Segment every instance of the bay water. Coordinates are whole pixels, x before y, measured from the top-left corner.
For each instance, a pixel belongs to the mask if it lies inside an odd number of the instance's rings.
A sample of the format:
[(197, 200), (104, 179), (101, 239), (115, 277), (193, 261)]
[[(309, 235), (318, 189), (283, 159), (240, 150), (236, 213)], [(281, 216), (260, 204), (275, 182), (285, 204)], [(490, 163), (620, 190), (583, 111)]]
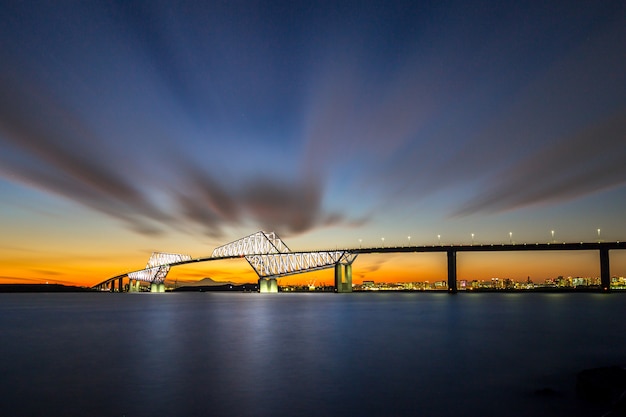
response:
[(0, 294), (0, 415), (5, 416), (399, 416), (601, 416), (607, 406), (588, 403), (575, 396), (576, 373), (586, 368), (626, 364), (626, 294), (467, 293), (452, 295), (441, 293), (356, 293), (350, 294), (294, 293), (203, 293), (127, 294), (89, 293), (55, 294)]

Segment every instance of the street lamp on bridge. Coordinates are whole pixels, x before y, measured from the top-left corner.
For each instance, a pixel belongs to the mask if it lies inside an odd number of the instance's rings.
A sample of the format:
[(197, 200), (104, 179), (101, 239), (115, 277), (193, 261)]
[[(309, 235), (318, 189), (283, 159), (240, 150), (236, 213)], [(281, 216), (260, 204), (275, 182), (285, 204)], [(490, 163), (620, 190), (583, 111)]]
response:
[(384, 248), (384, 244), (385, 238), (383, 237), (381, 238), (382, 242), (382, 248)]

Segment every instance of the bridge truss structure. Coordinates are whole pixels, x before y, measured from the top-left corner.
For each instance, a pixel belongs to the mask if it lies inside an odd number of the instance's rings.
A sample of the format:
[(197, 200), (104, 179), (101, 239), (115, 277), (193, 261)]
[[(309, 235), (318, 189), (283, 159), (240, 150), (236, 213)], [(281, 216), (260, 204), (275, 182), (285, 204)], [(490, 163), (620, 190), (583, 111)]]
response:
[(172, 265), (193, 259), (188, 255), (171, 253), (153, 252), (149, 259), (145, 269), (128, 273), (128, 278), (132, 280), (146, 282), (155, 284), (159, 284), (163, 283)]
[(291, 251), (275, 232), (266, 232), (260, 231), (219, 247), (214, 250), (211, 256), (214, 258), (223, 257), (238, 257), (256, 254), (266, 254), (287, 253)]
[(212, 253), (212, 258), (237, 257), (245, 257), (260, 279), (276, 278), (291, 275), (334, 267), (336, 264), (351, 265), (358, 255), (347, 251), (324, 251), (292, 252), (276, 233), (260, 231), (217, 248)]
[(122, 289), (122, 279), (128, 276), (131, 288), (133, 280), (137, 286), (133, 287), (138, 289), (138, 282), (143, 282), (163, 287), (164, 282), (172, 266), (180, 265), (188, 263), (237, 258), (245, 258), (259, 277), (259, 283), (281, 277), (340, 266), (349, 267), (354, 261), (358, 254), (347, 250), (292, 252), (289, 248), (275, 232), (268, 232), (260, 231), (216, 248), (210, 257), (193, 259), (190, 255), (159, 252), (153, 252), (145, 268), (131, 272), (121, 274), (106, 280), (93, 287), (102, 289), (111, 286), (112, 291), (117, 280)]

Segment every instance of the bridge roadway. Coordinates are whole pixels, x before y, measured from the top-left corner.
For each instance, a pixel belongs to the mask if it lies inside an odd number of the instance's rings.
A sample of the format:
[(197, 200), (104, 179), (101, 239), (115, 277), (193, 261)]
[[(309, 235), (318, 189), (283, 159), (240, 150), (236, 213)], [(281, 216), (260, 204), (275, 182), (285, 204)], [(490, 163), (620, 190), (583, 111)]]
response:
[(446, 252), (448, 262), (448, 291), (455, 294), (457, 290), (456, 256), (457, 252), (497, 252), (530, 251), (584, 251), (595, 250), (599, 251), (600, 258), (601, 286), (602, 291), (610, 291), (610, 271), (609, 250), (622, 249), (626, 249), (626, 242), (616, 242), (599, 242), (591, 243), (587, 242), (571, 243), (559, 243), (555, 242), (549, 243), (539, 243), (531, 244), (525, 243), (519, 244), (515, 243), (503, 244), (436, 245), (430, 246), (415, 246), (368, 248), (354, 250), (354, 253), (400, 253), (423, 252)]
[[(397, 246), (342, 249), (343, 252), (357, 255), (361, 254), (410, 253), (437, 253), (445, 252), (447, 256), (448, 276), (448, 292), (457, 293), (456, 253), (461, 252), (509, 252), (532, 251), (589, 251), (598, 250), (600, 255), (601, 287), (602, 291), (608, 291), (610, 287), (610, 273), (609, 250), (626, 250), (626, 242), (617, 241), (615, 242), (596, 242), (560, 243), (556, 242), (548, 243), (525, 243), (493, 244), (431, 245)], [(176, 266), (204, 262), (242, 258), (246, 257), (244, 255), (214, 257), (208, 256), (171, 263), (170, 266)], [(103, 287), (109, 283), (119, 280), (121, 289), (121, 280), (128, 275), (128, 272), (109, 278), (93, 287)], [(299, 251), (289, 252), (293, 254), (311, 254), (321, 252), (322, 251)]]

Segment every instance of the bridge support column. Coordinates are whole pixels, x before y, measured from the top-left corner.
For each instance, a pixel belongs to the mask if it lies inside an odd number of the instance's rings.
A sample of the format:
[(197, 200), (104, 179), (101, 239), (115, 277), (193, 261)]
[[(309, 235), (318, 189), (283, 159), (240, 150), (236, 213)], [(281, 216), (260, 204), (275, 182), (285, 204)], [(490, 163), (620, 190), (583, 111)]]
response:
[(340, 293), (345, 293), (352, 292), (352, 268), (351, 264), (346, 264), (337, 263), (335, 266), (335, 292)]
[(352, 292), (352, 264), (346, 264), (344, 268), (346, 285), (347, 283), (348, 292)]
[(448, 250), (447, 253), (448, 275), (448, 291), (451, 295), (457, 293), (457, 287), (456, 256), (456, 251), (452, 250)]
[(600, 267), (601, 285), (602, 291), (606, 292), (610, 291), (610, 269), (609, 252), (609, 248), (600, 248)]
[(164, 293), (165, 291), (165, 287), (164, 283), (159, 283), (158, 286), (158, 292), (160, 293)]
[(115, 280), (111, 280), (110, 285), (110, 292), (114, 292), (115, 290)]
[(118, 290), (119, 292), (123, 292), (123, 278), (119, 278), (118, 283)]
[(158, 284), (154, 283), (151, 283), (150, 286), (150, 291), (151, 293), (155, 293), (158, 292)]
[(259, 289), (259, 293), (278, 293), (278, 289), (277, 280), (274, 278), (265, 279), (261, 277), (258, 281)]

